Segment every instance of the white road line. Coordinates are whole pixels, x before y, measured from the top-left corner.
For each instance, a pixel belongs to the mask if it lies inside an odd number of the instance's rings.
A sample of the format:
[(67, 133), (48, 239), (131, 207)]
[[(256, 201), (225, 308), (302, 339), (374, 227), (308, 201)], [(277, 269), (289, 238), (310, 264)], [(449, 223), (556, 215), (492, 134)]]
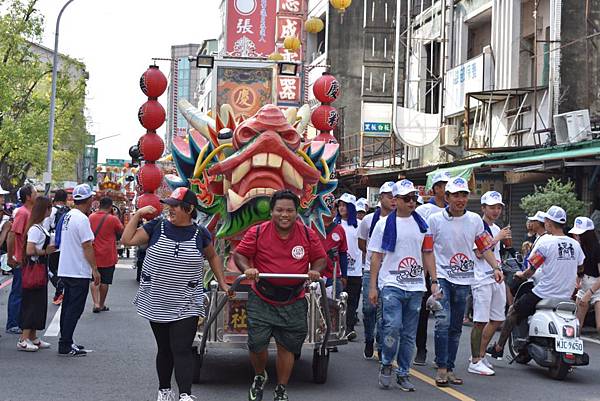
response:
[(60, 317), (62, 308), (62, 304), (56, 312), (50, 324), (46, 330), (44, 334), (44, 337), (54, 337), (58, 336), (60, 329)]
[(600, 340), (598, 340), (588, 337), (584, 336), (580, 337), (585, 341), (588, 341), (593, 343), (598, 344), (600, 345)]

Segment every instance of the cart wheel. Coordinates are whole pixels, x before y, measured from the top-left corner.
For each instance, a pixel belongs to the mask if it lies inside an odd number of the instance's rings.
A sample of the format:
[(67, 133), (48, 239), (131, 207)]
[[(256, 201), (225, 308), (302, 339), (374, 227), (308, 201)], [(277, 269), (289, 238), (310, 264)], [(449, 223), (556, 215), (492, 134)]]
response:
[(327, 376), (329, 357), (329, 350), (323, 356), (319, 350), (315, 350), (313, 356), (313, 381), (318, 384), (324, 384), (327, 380)]
[(203, 362), (204, 354), (200, 354), (198, 353), (198, 349), (197, 347), (193, 347), (194, 356), (193, 377), (193, 383), (195, 384), (199, 384), (200, 382), (200, 378), (201, 370)]

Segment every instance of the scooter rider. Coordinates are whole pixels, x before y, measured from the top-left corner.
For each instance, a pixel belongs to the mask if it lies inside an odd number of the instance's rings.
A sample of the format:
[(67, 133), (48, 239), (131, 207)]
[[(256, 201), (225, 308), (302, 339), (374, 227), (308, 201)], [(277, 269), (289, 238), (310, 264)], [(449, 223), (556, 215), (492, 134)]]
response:
[(543, 299), (569, 299), (576, 285), (578, 267), (583, 265), (585, 256), (578, 242), (564, 234), (564, 228), (567, 218), (566, 212), (558, 206), (551, 206), (543, 216), (545, 220), (545, 227), (547, 234), (538, 239), (528, 259), (530, 267), (525, 271), (516, 273), (515, 277), (524, 280), (531, 278), (538, 268), (542, 268), (544, 273), (540, 278), (539, 283), (533, 288), (532, 292), (528, 292), (518, 298), (510, 309), (506, 320), (503, 326), (498, 342), (486, 350), (493, 358), (501, 358), (503, 354), (503, 349), (513, 328), (522, 320), (535, 313), (537, 304)]

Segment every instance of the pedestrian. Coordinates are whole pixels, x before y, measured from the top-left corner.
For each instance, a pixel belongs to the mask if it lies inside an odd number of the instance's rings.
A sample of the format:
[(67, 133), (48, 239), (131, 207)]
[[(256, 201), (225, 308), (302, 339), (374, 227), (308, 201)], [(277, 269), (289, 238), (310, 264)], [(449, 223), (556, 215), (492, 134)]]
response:
[(529, 268), (524, 271), (515, 273), (515, 278), (525, 282), (535, 274), (536, 270), (543, 269), (543, 273), (534, 288), (527, 291), (516, 300), (510, 309), (502, 328), (498, 342), (488, 348), (487, 353), (494, 358), (502, 358), (504, 347), (513, 328), (523, 320), (534, 314), (538, 303), (543, 299), (570, 299), (576, 286), (578, 269), (583, 269), (585, 256), (578, 242), (564, 234), (564, 226), (567, 220), (566, 212), (561, 208), (554, 205), (549, 208), (547, 212), (541, 215), (545, 220), (545, 227), (547, 234), (539, 238), (536, 242), (529, 257)]
[(578, 271), (578, 284), (579, 290), (577, 296), (578, 303), (577, 314), (580, 323), (580, 327), (584, 327), (585, 317), (591, 304), (595, 312), (596, 329), (600, 334), (600, 301), (600, 293), (596, 293), (592, 290), (592, 295), (589, 301), (585, 303), (581, 301), (585, 294), (593, 287), (596, 282), (600, 281), (600, 243), (595, 231), (595, 226), (592, 220), (586, 217), (581, 216), (576, 218), (574, 226), (569, 232), (577, 239), (581, 246), (585, 256), (585, 260), (583, 265), (583, 269)]
[(417, 208), (416, 210), (426, 221), (431, 214), (442, 211), (447, 205), (445, 197), (445, 189), (447, 182), (451, 180), (450, 174), (445, 171), (439, 171), (434, 173), (431, 181), (433, 196), (431, 196), (427, 202)]
[(534, 225), (533, 221), (528, 218), (526, 221), (526, 234), (524, 240), (524, 242), (528, 242), (532, 243), (535, 241), (536, 233), (535, 228), (534, 230)]
[(255, 374), (248, 396), (249, 401), (262, 401), (265, 384), (268, 379), (266, 368), (270, 338), (274, 336), (277, 347), (277, 384), (274, 391), (274, 401), (288, 401), (287, 386), (294, 364), (294, 356), (299, 355), (308, 332), (307, 323), (307, 302), (304, 296), (305, 283), (297, 280), (277, 279), (260, 279), (260, 273), (296, 274), (307, 274), (310, 280), (317, 281), (326, 265), (326, 254), (317, 234), (298, 219), (299, 198), (290, 190), (280, 190), (273, 194), (270, 202), (271, 220), (251, 227), (246, 233), (234, 253), (234, 259), (237, 266), (252, 281), (252, 289), (248, 294), (247, 310), (248, 322), (248, 348), (250, 352), (250, 358)]
[(96, 261), (100, 275), (100, 285), (91, 284), (90, 288), (94, 304), (93, 309), (93, 313), (97, 313), (110, 310), (105, 303), (109, 287), (112, 283), (116, 265), (118, 261), (117, 248), (117, 241), (120, 237), (124, 228), (118, 217), (113, 214), (113, 200), (109, 197), (103, 197), (99, 203), (99, 210), (89, 216), (89, 221), (94, 234), (94, 242), (93, 244)]
[[(383, 184), (379, 190), (379, 197), (380, 207), (376, 208), (375, 212), (366, 215), (360, 224), (358, 235), (358, 245), (360, 250), (366, 254), (363, 269), (362, 286), (363, 302), (362, 307), (365, 342), (363, 353), (364, 359), (372, 359), (374, 355), (374, 344), (376, 337), (379, 337), (380, 330), (376, 331), (378, 324), (378, 307), (371, 304), (368, 298), (370, 286), (370, 267), (371, 253), (368, 249), (368, 243), (375, 227), (379, 220), (384, 218), (394, 211), (395, 205), (395, 199), (392, 194), (392, 189), (395, 183), (390, 181)], [(377, 338), (378, 348), (378, 353), (380, 351), (381, 341)]]
[(174, 393), (171, 387), (171, 378), (174, 371), (179, 393), (179, 401), (190, 401), (194, 399), (191, 394), (192, 387), (194, 357), (192, 346), (196, 334), (199, 317), (205, 317), (203, 279), (206, 260), (224, 292), (230, 288), (225, 284), (221, 258), (216, 253), (211, 241), (210, 233), (204, 227), (193, 222), (196, 217), (198, 204), (196, 194), (186, 187), (176, 188), (168, 198), (160, 201), (168, 206), (168, 219), (158, 218), (138, 227), (143, 215), (157, 213), (153, 206), (146, 206), (138, 210), (129, 221), (122, 235), (121, 242), (127, 246), (147, 246), (138, 291), (134, 301), (138, 314), (149, 321), (157, 344), (156, 368), (159, 381), (158, 401), (174, 401)]
[(9, 191), (4, 190), (0, 184), (0, 270), (4, 276), (7, 272), (5, 270), (8, 270), (7, 257), (7, 238), (12, 226), (11, 217), (11, 213), (9, 210), (9, 206), (6, 202), (5, 196), (9, 194)]
[[(43, 287), (31, 289), (23, 288), (20, 318), (22, 333), (17, 344), (17, 349), (23, 351), (36, 351), (40, 349), (46, 349), (50, 347), (50, 343), (41, 340), (37, 335), (37, 331), (45, 328), (47, 315), (48, 297), (47, 282)], [(40, 195), (35, 201), (26, 228), (26, 242), (23, 259), (21, 265), (26, 267), (28, 260), (32, 263), (40, 263), (47, 267), (47, 259), (54, 249), (54, 245), (50, 243), (50, 233), (42, 226), (43, 220), (50, 215), (52, 207), (50, 199)]]
[(369, 205), (367, 199), (363, 198), (359, 198), (356, 202), (357, 219), (359, 224), (368, 212), (369, 210)]
[(392, 362), (397, 359), (396, 382), (402, 391), (416, 391), (410, 380), (409, 375), (415, 344), (415, 340), (421, 302), (425, 289), (425, 270), (429, 271), (432, 281), (432, 291), (438, 294), (438, 285), (433, 254), (433, 240), (425, 220), (415, 211), (418, 192), (411, 181), (403, 180), (395, 183), (392, 193), (395, 197), (396, 211), (377, 223), (369, 243), (369, 249), (372, 253), (370, 290), (368, 296), (371, 303), (376, 306), (380, 293), (382, 300), (382, 353), (380, 357), (381, 366), (379, 374), (379, 385), (386, 390), (391, 385)]
[(26, 184), (18, 190), (18, 200), (23, 204), (15, 212), (11, 229), (7, 239), (7, 249), (8, 265), (12, 268), (13, 278), (10, 294), (8, 300), (8, 313), (6, 327), (6, 332), (13, 334), (21, 334), (22, 332), (19, 322), (22, 296), (21, 279), (22, 279), (21, 262), (23, 259), (23, 251), (25, 247), (26, 226), (30, 216), (33, 205), (37, 196), (37, 192), (32, 185)]
[(474, 283), (474, 266), (476, 257), (473, 248), (474, 243), (486, 262), (488, 262), (501, 280), (501, 272), (491, 248), (492, 238), (485, 229), (482, 218), (475, 213), (465, 210), (470, 192), (467, 181), (461, 177), (455, 177), (445, 186), (447, 206), (443, 211), (430, 215), (428, 222), (433, 237), (437, 276), (442, 293), (441, 304), (443, 309), (435, 313), (435, 348), (437, 369), (436, 386), (446, 387), (450, 384), (459, 385), (464, 383), (454, 372), (456, 356), (462, 330), (462, 326), (470, 285)]
[(535, 245), (535, 242), (546, 233), (545, 225), (544, 212), (538, 210), (533, 216), (527, 217), (527, 221), (529, 221), (534, 235), (530, 238), (529, 242)]
[[(68, 195), (66, 191), (62, 189), (55, 190), (52, 209), (50, 216), (44, 220), (43, 227), (49, 232), (52, 237), (54, 237), (56, 233), (56, 229), (60, 221), (66, 213), (70, 210), (66, 203), (67, 201)], [(60, 252), (57, 248), (56, 251), (48, 256), (48, 265), (50, 273), (50, 280), (55, 288), (55, 293), (53, 299), (53, 305), (61, 305), (63, 298), (63, 285), (58, 276), (58, 267), (60, 256)]]
[(87, 184), (79, 184), (73, 190), (74, 208), (69, 211), (63, 218), (59, 227), (60, 233), (60, 238), (56, 240), (61, 252), (58, 270), (58, 274), (64, 286), (64, 297), (61, 308), (60, 323), (60, 336), (58, 350), (59, 355), (75, 357), (88, 355), (84, 347), (73, 342), (73, 335), (79, 319), (85, 307), (90, 280), (99, 285), (100, 277), (95, 258), (93, 246), (94, 235), (91, 229), (88, 215), (91, 209), (94, 193)]
[[(323, 270), (322, 275), (326, 280), (326, 287), (331, 290), (331, 298), (338, 298), (347, 283), (348, 257), (348, 248), (345, 230), (342, 225), (342, 221), (339, 217), (334, 215), (336, 207), (335, 199), (331, 203), (331, 197), (327, 197), (325, 201), (330, 209), (331, 216), (323, 216), (325, 228), (325, 237), (319, 236), (321, 243), (327, 254), (327, 264), (325, 269)], [(335, 293), (333, 291), (333, 287), (335, 287)], [(335, 280), (335, 286), (333, 285)]]
[[(481, 253), (476, 249), (475, 270), (475, 278), (474, 283), (471, 287), (473, 298), (473, 327), (471, 331), (471, 360), (468, 368), (468, 372), (481, 375), (490, 376), (495, 374), (492, 363), (486, 359), (486, 349), (493, 335), (505, 319), (506, 295), (506, 285), (500, 282), (501, 271), (493, 269), (482, 257)], [(502, 201), (502, 195), (496, 191), (488, 191), (481, 198), (484, 228), (492, 238), (492, 248), (497, 264), (501, 265), (500, 244), (506, 239), (511, 238), (511, 231), (509, 226), (501, 229), (495, 223), (501, 215), (505, 205)]]

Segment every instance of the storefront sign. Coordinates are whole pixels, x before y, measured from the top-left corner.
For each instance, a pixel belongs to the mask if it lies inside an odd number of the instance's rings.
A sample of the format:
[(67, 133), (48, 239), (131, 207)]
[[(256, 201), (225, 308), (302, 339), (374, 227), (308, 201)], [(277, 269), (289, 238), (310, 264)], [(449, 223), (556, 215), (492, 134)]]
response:
[(277, 92), (278, 102), (289, 103), (296, 103), (300, 102), (301, 98), (301, 79), (297, 77), (278, 76), (278, 83)]
[(229, 56), (240, 57), (266, 57), (274, 51), (275, 43), (276, 2), (272, 0), (227, 0), (226, 39), (226, 52)]
[(219, 110), (223, 104), (229, 104), (233, 109), (235, 115), (240, 115), (253, 116), (263, 105), (273, 103), (273, 68), (251, 68), (219, 67), (217, 74), (217, 89), (216, 110)]
[[(445, 78), (445, 89), (444, 116), (451, 116), (464, 111), (465, 103), (465, 94), (472, 92), (479, 92), (484, 90), (491, 89), (492, 79), (493, 63), (491, 55), (484, 53), (448, 71)], [(471, 101), (471, 107), (476, 107), (477, 101)]]

